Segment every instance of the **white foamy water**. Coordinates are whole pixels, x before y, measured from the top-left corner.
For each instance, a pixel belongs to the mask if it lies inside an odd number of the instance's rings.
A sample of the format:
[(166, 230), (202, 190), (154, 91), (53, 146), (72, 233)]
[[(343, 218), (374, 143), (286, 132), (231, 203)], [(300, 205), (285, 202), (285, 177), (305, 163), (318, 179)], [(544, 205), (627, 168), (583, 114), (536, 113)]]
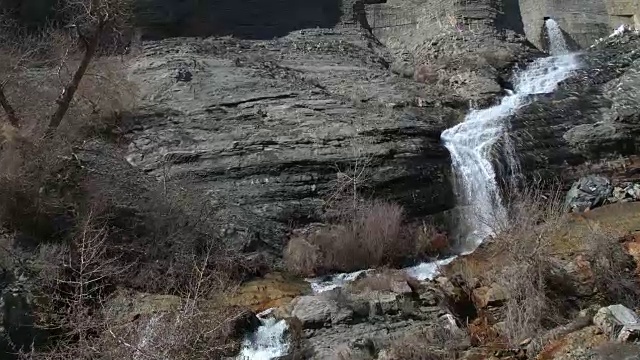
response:
[[(368, 273), (375, 271), (374, 269), (368, 269), (366, 270), (361, 270), (349, 273), (340, 273), (329, 276), (317, 278), (307, 279), (307, 281), (311, 284), (312, 292), (316, 294), (342, 287)], [(452, 257), (431, 262), (426, 262), (410, 267), (403, 269), (405, 271), (412, 277), (420, 281), (433, 280), (440, 272), (440, 268), (452, 262), (456, 257)]]
[(271, 309), (257, 315), (262, 323), (254, 333), (248, 335), (242, 343), (240, 355), (236, 358), (239, 360), (269, 360), (283, 356), (287, 354), (290, 345), (287, 343), (285, 334), (288, 328), (286, 321), (282, 320), (278, 320), (271, 316)]
[(566, 40), (563, 35), (562, 31), (557, 22), (552, 19), (547, 19), (545, 23), (549, 39), (549, 51), (552, 56), (556, 56), (570, 53), (567, 45)]
[(328, 276), (316, 278), (306, 279), (310, 284), (313, 293), (319, 293), (331, 290), (337, 288), (342, 287), (351, 282), (357, 279), (362, 275), (366, 274), (373, 271), (373, 269), (369, 269), (365, 270), (361, 270), (349, 273), (341, 273), (335, 274)]
[(418, 264), (418, 265), (404, 269), (410, 276), (420, 281), (433, 280), (440, 272), (440, 267), (447, 265), (453, 261), (457, 257), (455, 256), (445, 259), (432, 262)]
[[(494, 229), (508, 220), (493, 166), (494, 146), (498, 140), (507, 136), (508, 118), (520, 108), (530, 102), (530, 95), (549, 93), (553, 92), (559, 83), (569, 77), (571, 73), (579, 67), (577, 56), (569, 53), (561, 31), (556, 22), (550, 19), (545, 22), (550, 39), (552, 56), (538, 59), (530, 64), (526, 69), (516, 74), (514, 91), (502, 99), (499, 104), (486, 109), (474, 110), (467, 114), (463, 122), (443, 132), (442, 138), (451, 155), (453, 168), (455, 175), (462, 218), (468, 230), (462, 243), (462, 252), (467, 253), (474, 251), (485, 238), (494, 234)], [(510, 141), (504, 143), (504, 153), (512, 170), (517, 168), (517, 160)]]

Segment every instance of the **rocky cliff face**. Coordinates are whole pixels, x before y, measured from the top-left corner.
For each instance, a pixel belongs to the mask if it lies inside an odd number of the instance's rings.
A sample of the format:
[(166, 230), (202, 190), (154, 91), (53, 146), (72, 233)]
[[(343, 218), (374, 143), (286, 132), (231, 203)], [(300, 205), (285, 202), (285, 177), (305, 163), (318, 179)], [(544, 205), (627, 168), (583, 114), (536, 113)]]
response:
[[(338, 172), (364, 174), (358, 185), (362, 191), (380, 197), (400, 201), (412, 215), (432, 214), (451, 208), (454, 200), (448, 176), (450, 164), (449, 156), (439, 139), (441, 131), (460, 119), (464, 111), (451, 108), (465, 103), (447, 94), (435, 94), (426, 86), (395, 76), (388, 71), (388, 54), (372, 39), (357, 30), (303, 30), (273, 41), (225, 40), (179, 38), (147, 43), (140, 58), (132, 65), (132, 78), (140, 85), (143, 98), (140, 109), (126, 126), (129, 148), (129, 162), (162, 179), (177, 179), (201, 196), (222, 205), (242, 208), (242, 219), (266, 223), (274, 221), (284, 225), (291, 221), (308, 221), (317, 217), (323, 202), (333, 192)], [(253, 228), (257, 236), (278, 249), (282, 242), (283, 230), (276, 235)]]
[(640, 3), (636, 0), (572, 0), (568, 1), (548, 0), (519, 0), (524, 27), (527, 38), (538, 47), (544, 47), (543, 23), (545, 18), (550, 17), (556, 20), (564, 31), (572, 44), (577, 48), (588, 48), (598, 39), (611, 33), (613, 29), (623, 24), (634, 26), (640, 25)]
[(512, 1), (481, 0), (477, 1), (404, 1), (390, 0), (383, 4), (372, 5), (367, 8), (367, 14), (375, 36), (393, 52), (396, 58), (392, 69), (397, 73), (415, 77), (415, 79), (433, 85), (444, 86), (451, 92), (482, 105), (490, 104), (494, 97), (502, 93), (502, 85), (516, 64), (538, 53), (525, 38), (522, 29), (522, 20), (516, 3)]

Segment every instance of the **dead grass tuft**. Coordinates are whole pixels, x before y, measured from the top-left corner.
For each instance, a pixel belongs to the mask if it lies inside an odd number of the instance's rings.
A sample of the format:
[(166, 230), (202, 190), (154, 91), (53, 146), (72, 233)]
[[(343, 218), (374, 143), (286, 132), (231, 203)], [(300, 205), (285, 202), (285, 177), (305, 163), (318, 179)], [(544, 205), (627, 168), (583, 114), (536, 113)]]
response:
[[(633, 259), (625, 253), (619, 241), (623, 234), (596, 226), (589, 231), (576, 232), (572, 251), (558, 253), (558, 241), (564, 239), (558, 235), (571, 231), (572, 218), (563, 211), (562, 193), (558, 190), (547, 192), (529, 189), (511, 196), (508, 206), (509, 220), (496, 228), (496, 235), (474, 254), (453, 264), (448, 270), (449, 277), (460, 278), (465, 290), (470, 294), (476, 286), (494, 284), (505, 291), (506, 299), (501, 307), (496, 309), (492, 324), (484, 323), (486, 335), (479, 342), (486, 341), (492, 343), (501, 338), (505, 346), (516, 346), (527, 338), (538, 338), (549, 330), (567, 322), (570, 317), (579, 310), (574, 303), (567, 301), (568, 296), (581, 297), (580, 303), (596, 302), (637, 304), (639, 291), (638, 283), (634, 276)], [(585, 294), (595, 285), (597, 289), (595, 296)], [(593, 296), (590, 301), (584, 296)]]
[(608, 304), (622, 304), (630, 308), (635, 308), (640, 301), (640, 286), (635, 271), (636, 265), (632, 257), (626, 253), (620, 241), (625, 235), (616, 230), (604, 227), (597, 225), (591, 227), (591, 235), (587, 247), (587, 258), (590, 264), (594, 278), (596, 287), (603, 298), (604, 302)]

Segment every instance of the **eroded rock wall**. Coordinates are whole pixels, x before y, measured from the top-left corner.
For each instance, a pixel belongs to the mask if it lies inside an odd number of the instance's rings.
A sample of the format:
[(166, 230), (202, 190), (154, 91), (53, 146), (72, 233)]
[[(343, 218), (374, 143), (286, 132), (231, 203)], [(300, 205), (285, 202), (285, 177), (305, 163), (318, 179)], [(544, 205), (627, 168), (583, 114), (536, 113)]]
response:
[(610, 17), (610, 24), (615, 27), (622, 25), (640, 27), (640, 0), (604, 0)]
[(598, 39), (609, 34), (620, 25), (640, 26), (640, 0), (522, 0), (518, 0), (524, 24), (524, 29), (528, 39), (539, 48), (545, 48), (543, 29), (544, 19), (548, 17), (555, 19), (560, 25), (569, 41), (576, 48), (585, 48), (590, 46)]
[(367, 15), (375, 36), (392, 49), (401, 48), (413, 52), (419, 51), (425, 41), (436, 38), (443, 34), (465, 34), (471, 36), (478, 33), (511, 30), (517, 32), (523, 32), (523, 27), (519, 10), (519, 4), (512, 0), (463, 0), (447, 1), (429, 0), (425, 1), (413, 0), (406, 1), (396, 0), (389, 0), (383, 4), (370, 5), (367, 9)]

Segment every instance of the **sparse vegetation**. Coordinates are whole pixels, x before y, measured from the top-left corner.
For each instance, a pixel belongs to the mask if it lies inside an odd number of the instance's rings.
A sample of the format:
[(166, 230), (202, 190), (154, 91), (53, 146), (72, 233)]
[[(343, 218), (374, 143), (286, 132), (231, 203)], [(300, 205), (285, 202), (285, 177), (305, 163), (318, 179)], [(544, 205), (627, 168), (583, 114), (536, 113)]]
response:
[(406, 262), (414, 261), (446, 249), (449, 244), (445, 234), (439, 233), (429, 222), (422, 222), (419, 226), (409, 225), (404, 210), (399, 204), (389, 201), (365, 199), (361, 193), (361, 186), (370, 175), (368, 166), (372, 161), (353, 144), (353, 164), (343, 170), (338, 168), (337, 179), (334, 190), (326, 202), (326, 220), (330, 225), (313, 231), (306, 236), (297, 236), (290, 239), (284, 252), (284, 260), (289, 271), (302, 276), (312, 276), (335, 272), (348, 272), (376, 267), (401, 265)]
[(397, 204), (380, 201), (367, 201), (359, 200), (355, 212), (350, 207), (342, 213), (335, 224), (318, 230), (306, 237), (291, 238), (283, 255), (289, 271), (305, 276), (310, 276), (334, 272), (346, 272), (388, 265), (399, 265), (406, 261), (423, 257), (431, 249), (424, 243), (431, 243), (425, 237), (435, 233), (431, 230), (425, 230), (426, 225), (419, 229), (420, 235), (407, 230), (403, 209)]
[[(574, 232), (579, 238), (569, 238), (565, 236), (574, 226), (569, 215), (564, 212), (561, 192), (557, 190), (546, 192), (531, 189), (513, 195), (509, 204), (509, 222), (498, 229), (494, 237), (474, 255), (456, 263), (447, 271), (450, 277), (460, 279), (469, 295), (480, 285), (497, 287), (504, 293), (506, 300), (489, 316), (482, 315), (468, 327), (477, 345), (507, 347), (518, 346), (523, 340), (539, 338), (549, 330), (567, 322), (583, 306), (598, 302), (610, 303), (637, 304), (639, 286), (635, 276), (633, 263), (625, 253), (619, 241), (623, 235), (616, 231), (593, 226), (586, 232)], [(580, 291), (586, 291), (581, 304), (566, 303), (567, 297), (575, 296)], [(477, 262), (474, 257), (485, 259), (486, 263)], [(596, 293), (588, 299), (595, 286)], [(582, 286), (585, 290), (578, 290), (576, 286)]]
[(640, 302), (640, 288), (636, 271), (636, 265), (632, 257), (626, 253), (620, 243), (624, 236), (619, 230), (606, 228), (597, 225), (590, 228), (592, 232), (590, 240), (587, 244), (586, 257), (591, 265), (591, 269), (594, 277), (596, 288), (600, 291), (605, 303), (616, 304), (622, 304), (630, 308), (635, 308)]

